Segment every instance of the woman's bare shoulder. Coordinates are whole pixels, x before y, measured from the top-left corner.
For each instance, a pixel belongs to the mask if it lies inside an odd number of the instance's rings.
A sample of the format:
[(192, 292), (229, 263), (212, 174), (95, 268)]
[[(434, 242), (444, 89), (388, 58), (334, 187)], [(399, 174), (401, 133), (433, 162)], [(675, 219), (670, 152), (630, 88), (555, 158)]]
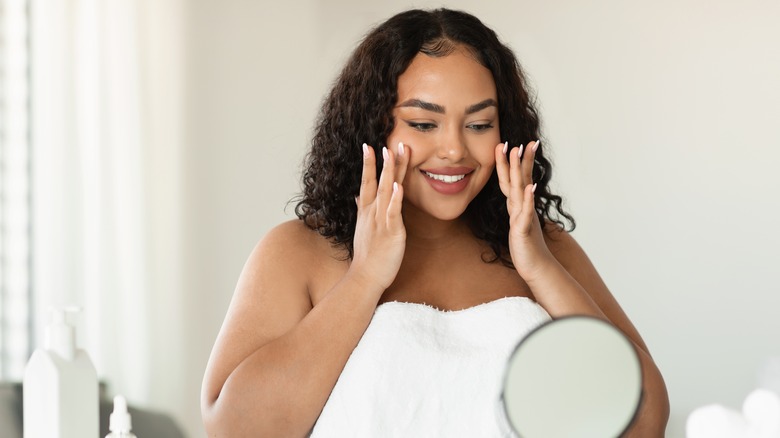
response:
[(241, 274), (236, 292), (236, 299), (244, 299), (256, 303), (278, 295), (289, 299), (299, 291), (302, 297), (305, 296), (308, 279), (310, 275), (305, 267), (311, 266), (312, 262), (316, 257), (316, 251), (312, 248), (317, 242), (316, 233), (304, 225), (302, 221), (292, 220), (275, 226), (266, 232), (255, 246), (248, 258)]
[(545, 240), (552, 254), (564, 268), (582, 287), (588, 293), (604, 314), (610, 320), (644, 350), (648, 351), (641, 337), (609, 289), (584, 250), (570, 234), (557, 224), (547, 223), (545, 227)]
[(297, 259), (322, 258), (332, 258), (343, 259), (344, 250), (336, 246), (327, 238), (322, 235), (316, 230), (309, 227), (302, 220), (294, 219), (277, 225), (268, 231), (258, 244), (275, 253)]
[(544, 226), (544, 240), (553, 255), (562, 263), (565, 261), (571, 261), (585, 254), (580, 246), (574, 238), (560, 225), (554, 222), (546, 222)]
[(577, 280), (581, 283), (595, 283), (599, 286), (595, 289), (606, 289), (598, 273), (586, 253), (576, 240), (563, 228), (558, 224), (551, 222), (546, 222), (544, 232), (544, 238), (549, 250), (559, 263)]
[(260, 241), (258, 245), (269, 251), (279, 255), (290, 257), (296, 259), (306, 259), (310, 257), (316, 257), (325, 255), (331, 249), (331, 245), (325, 237), (321, 235), (315, 230), (310, 228), (302, 220), (294, 219), (277, 225), (269, 230)]
[(316, 230), (309, 227), (301, 220), (296, 219), (281, 223), (268, 231), (258, 244), (249, 263), (260, 264), (272, 263), (278, 268), (288, 272), (292, 268), (303, 279), (310, 283), (309, 280), (315, 279), (324, 273), (324, 271), (343, 264), (345, 259), (345, 250), (334, 245), (330, 240), (323, 236)]

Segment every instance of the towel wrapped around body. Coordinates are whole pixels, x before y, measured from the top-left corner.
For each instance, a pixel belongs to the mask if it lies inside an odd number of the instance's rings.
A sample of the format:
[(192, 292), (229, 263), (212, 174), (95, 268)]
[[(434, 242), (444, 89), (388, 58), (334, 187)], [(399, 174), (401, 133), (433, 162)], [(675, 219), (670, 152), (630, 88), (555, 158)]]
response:
[(500, 401), (501, 386), (508, 358), (519, 341), (535, 328), (551, 319), (546, 310), (527, 297), (507, 297), (458, 311), (441, 311), (427, 305), (414, 303), (388, 302), (378, 306), (366, 331), (348, 360), (310, 436), (316, 438), (341, 437), (412, 437), (435, 436), (502, 437), (514, 436), (509, 429)]
[(698, 408), (689, 415), (686, 425), (686, 438), (780, 438), (780, 395), (768, 389), (758, 388), (750, 393), (746, 398), (741, 412), (726, 407), (718, 404), (709, 405)]

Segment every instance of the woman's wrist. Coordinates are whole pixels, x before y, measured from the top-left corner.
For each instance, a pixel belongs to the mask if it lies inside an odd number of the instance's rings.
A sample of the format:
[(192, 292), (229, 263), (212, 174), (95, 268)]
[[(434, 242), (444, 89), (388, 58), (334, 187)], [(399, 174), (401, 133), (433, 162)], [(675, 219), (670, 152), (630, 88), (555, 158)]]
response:
[(364, 293), (376, 296), (378, 300), (385, 291), (387, 287), (383, 285), (372, 275), (364, 270), (357, 267), (353, 264), (348, 270), (342, 281), (354, 284), (359, 289)]
[(525, 280), (537, 301), (554, 318), (566, 315), (579, 314), (589, 315), (601, 318), (605, 318), (604, 314), (593, 301), (589, 294), (583, 288), (554, 257), (541, 265), (533, 277)]
[(526, 283), (533, 289), (536, 286), (542, 285), (551, 278), (557, 275), (562, 275), (561, 271), (565, 272), (565, 268), (558, 262), (552, 254), (548, 254), (544, 256), (538, 257), (536, 262), (532, 263), (523, 270), (517, 269), (518, 272)]

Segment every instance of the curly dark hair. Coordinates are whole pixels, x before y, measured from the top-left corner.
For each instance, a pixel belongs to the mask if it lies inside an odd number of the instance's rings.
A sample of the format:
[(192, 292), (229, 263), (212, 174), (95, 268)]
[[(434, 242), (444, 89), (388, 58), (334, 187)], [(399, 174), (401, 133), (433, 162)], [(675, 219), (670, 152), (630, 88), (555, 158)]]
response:
[[(324, 102), (316, 125), (311, 149), (304, 164), (303, 192), (297, 199), (295, 213), (308, 226), (348, 251), (350, 259), (353, 255), (353, 243), (357, 214), (355, 196), (359, 193), (362, 170), (362, 143), (373, 145), (377, 159), (377, 176), (382, 169), (381, 150), (394, 127), (393, 109), (397, 102), (397, 80), (419, 52), (434, 57), (447, 55), (458, 45), (464, 46), (474, 54), (479, 62), (492, 72), (497, 91), (501, 139), (512, 145), (523, 144), (540, 138), (540, 121), (527, 87), (524, 73), (512, 51), (500, 42), (496, 34), (475, 17), (465, 12), (445, 9), (430, 10), (411, 10), (397, 14), (371, 31), (351, 55)], [(499, 186), (495, 169), (487, 184), (466, 209), (464, 216), (475, 236), (488, 243), (494, 254), (482, 258), (487, 262), (501, 261), (511, 267), (508, 251), (509, 218), (505, 198)], [(562, 218), (568, 220), (571, 232), (576, 225), (573, 217), (562, 209), (562, 197), (549, 193), (548, 184), (552, 175), (551, 163), (544, 155), (545, 141), (536, 152), (533, 174), (538, 180), (535, 195), (536, 212), (541, 223), (552, 222), (566, 228)]]

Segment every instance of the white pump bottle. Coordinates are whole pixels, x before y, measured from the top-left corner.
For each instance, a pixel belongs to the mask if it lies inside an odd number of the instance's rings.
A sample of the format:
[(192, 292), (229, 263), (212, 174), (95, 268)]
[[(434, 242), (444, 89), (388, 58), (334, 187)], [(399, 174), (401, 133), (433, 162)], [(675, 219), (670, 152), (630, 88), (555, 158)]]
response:
[(62, 309), (52, 309), (46, 332), (45, 348), (35, 350), (26, 367), (23, 380), (23, 432), (25, 438), (82, 438), (99, 436), (99, 392), (96, 371), (86, 352), (76, 348), (75, 328), (67, 322), (67, 314), (78, 312), (80, 308), (69, 307)]

